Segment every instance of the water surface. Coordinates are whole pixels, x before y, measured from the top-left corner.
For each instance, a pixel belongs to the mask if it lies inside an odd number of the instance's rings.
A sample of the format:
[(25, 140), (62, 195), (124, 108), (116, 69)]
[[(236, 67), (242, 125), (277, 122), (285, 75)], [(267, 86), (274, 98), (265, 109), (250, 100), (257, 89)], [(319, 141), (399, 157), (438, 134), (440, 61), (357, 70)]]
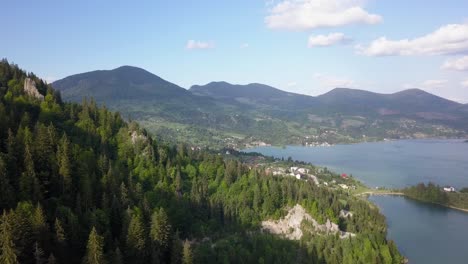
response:
[(395, 241), (401, 253), (410, 260), (410, 263), (425, 264), (456, 263), (468, 263), (468, 215), (467, 213), (441, 206), (424, 203), (403, 197), (393, 196), (372, 196), (368, 198), (378, 206), (386, 217), (388, 226), (388, 237)]
[(460, 140), (404, 140), (400, 141), (355, 144), (349, 145), (338, 145), (330, 147), (314, 147), (288, 146), (284, 148), (276, 147), (260, 147), (247, 150), (261, 153), (268, 156), (281, 157), (310, 162), (316, 165), (324, 166), (336, 172), (351, 174), (367, 185), (373, 187), (381, 186), (391, 188), (399, 188), (414, 185), (420, 182), (434, 182), (441, 185), (450, 185), (457, 188), (468, 187), (468, 144)]

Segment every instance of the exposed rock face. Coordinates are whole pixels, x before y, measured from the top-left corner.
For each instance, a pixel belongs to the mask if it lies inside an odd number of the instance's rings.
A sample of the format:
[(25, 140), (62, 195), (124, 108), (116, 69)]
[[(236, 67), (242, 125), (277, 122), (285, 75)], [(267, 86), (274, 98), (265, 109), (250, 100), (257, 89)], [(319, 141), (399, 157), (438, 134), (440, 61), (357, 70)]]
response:
[(36, 85), (34, 81), (29, 78), (26, 78), (24, 82), (24, 90), (26, 93), (28, 95), (36, 98), (42, 100), (44, 99), (44, 95), (40, 94), (36, 87)]
[(131, 140), (134, 145), (138, 142), (145, 142), (147, 141), (147, 137), (142, 134), (140, 134), (136, 131), (133, 131), (131, 134)]
[(340, 213), (340, 217), (345, 218), (351, 218), (353, 215), (353, 213), (349, 211), (343, 210), (341, 210)]
[(294, 240), (298, 240), (302, 238), (303, 233), (303, 229), (301, 227), (302, 223), (304, 220), (308, 222), (312, 225), (313, 229), (312, 231), (318, 232), (326, 234), (332, 234), (339, 233), (341, 239), (355, 236), (355, 234), (346, 232), (340, 230), (337, 224), (334, 223), (329, 220), (324, 224), (319, 224), (312, 216), (305, 212), (305, 209), (300, 205), (298, 204), (289, 210), (288, 214), (282, 219), (275, 221), (270, 221), (272, 220), (262, 222), (262, 229), (271, 233), (274, 234), (282, 235), (288, 239)]

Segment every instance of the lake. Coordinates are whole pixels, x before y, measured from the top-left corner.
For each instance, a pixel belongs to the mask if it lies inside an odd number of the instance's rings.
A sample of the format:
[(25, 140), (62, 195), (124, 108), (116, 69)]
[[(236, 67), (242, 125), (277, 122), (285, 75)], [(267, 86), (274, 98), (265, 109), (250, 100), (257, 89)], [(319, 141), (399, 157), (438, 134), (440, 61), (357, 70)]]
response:
[(289, 146), (285, 148), (275, 147), (260, 147), (246, 150), (250, 152), (259, 152), (267, 156), (282, 157), (286, 158), (291, 157), (295, 160), (310, 162), (316, 165), (324, 166), (336, 172), (351, 174), (367, 185), (373, 187), (381, 186), (391, 188), (402, 188), (422, 182), (432, 182), (442, 185), (450, 185), (457, 188), (468, 187), (468, 144), (460, 140), (404, 140), (396, 141), (342, 145), (328, 147), (313, 147)]
[[(285, 148), (271, 147), (261, 147), (247, 150), (251, 152), (259, 152), (268, 156), (281, 157), (310, 162), (316, 165), (324, 166), (336, 172), (350, 174), (369, 186), (379, 186), (393, 188), (399, 188), (430, 181), (442, 185), (450, 185), (457, 188), (468, 187), (468, 144), (460, 140), (403, 140), (386, 142), (366, 143), (347, 145), (338, 145), (330, 147), (312, 147), (290, 146)], [(466, 247), (468, 243), (468, 213), (463, 212), (435, 205), (423, 203), (402, 197), (388, 196), (372, 196), (368, 199), (376, 204), (387, 218), (389, 239), (394, 240), (402, 253), (413, 263), (468, 263), (468, 251)]]

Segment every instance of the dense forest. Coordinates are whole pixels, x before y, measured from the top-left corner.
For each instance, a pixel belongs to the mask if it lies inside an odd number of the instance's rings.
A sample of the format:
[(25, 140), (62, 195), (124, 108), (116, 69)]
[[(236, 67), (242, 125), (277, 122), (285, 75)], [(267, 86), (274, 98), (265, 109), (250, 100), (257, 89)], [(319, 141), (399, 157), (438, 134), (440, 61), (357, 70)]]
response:
[(403, 189), (403, 193), (407, 196), (414, 199), (422, 201), (460, 208), (464, 209), (468, 209), (468, 189), (466, 188), (461, 189), (459, 192), (445, 192), (442, 187), (433, 183), (423, 184), (425, 183), (421, 183), (417, 185)]
[[(366, 201), (351, 196), (344, 192), (316, 186), (311, 182), (276, 176), (267, 175), (264, 171), (251, 168), (236, 159), (224, 160), (222, 156), (195, 149), (183, 144), (171, 145), (156, 141), (135, 123), (126, 123), (120, 115), (98, 106), (93, 100), (85, 100), (80, 104), (62, 102), (60, 94), (32, 73), (28, 73), (2, 59), (0, 68), (0, 263), (208, 263), (402, 263), (402, 258), (392, 241), (386, 241), (386, 219)], [(289, 240), (260, 231), (261, 220), (282, 217), (285, 213), (284, 209), (300, 203), (318, 221), (329, 219), (340, 225), (343, 230), (356, 233), (356, 237), (341, 239), (336, 235), (307, 234), (300, 240)], [(24, 89), (26, 77), (35, 82), (35, 87), (42, 96), (33, 96)], [(338, 217), (340, 210), (353, 211), (354, 217), (343, 219)]]

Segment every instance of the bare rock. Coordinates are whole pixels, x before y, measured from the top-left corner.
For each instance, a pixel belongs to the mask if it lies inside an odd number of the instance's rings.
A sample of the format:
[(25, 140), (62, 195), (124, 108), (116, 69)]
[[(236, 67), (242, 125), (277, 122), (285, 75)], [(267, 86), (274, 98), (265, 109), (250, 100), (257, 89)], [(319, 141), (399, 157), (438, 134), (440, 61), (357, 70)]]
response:
[(347, 232), (341, 231), (338, 225), (332, 222), (328, 218), (326, 224), (319, 224), (310, 214), (306, 213), (305, 209), (300, 205), (298, 204), (289, 210), (287, 215), (282, 219), (274, 221), (275, 220), (262, 221), (262, 229), (272, 234), (283, 235), (286, 239), (297, 240), (301, 239), (303, 235), (302, 222), (306, 221), (311, 224), (313, 230), (305, 230), (325, 234), (334, 234), (338, 233), (341, 239), (355, 236), (355, 234)]
[(26, 94), (32, 97), (42, 100), (44, 99), (44, 96), (41, 94), (39, 92), (36, 87), (36, 86), (35, 82), (31, 79), (30, 78), (26, 78), (24, 82), (24, 90)]

